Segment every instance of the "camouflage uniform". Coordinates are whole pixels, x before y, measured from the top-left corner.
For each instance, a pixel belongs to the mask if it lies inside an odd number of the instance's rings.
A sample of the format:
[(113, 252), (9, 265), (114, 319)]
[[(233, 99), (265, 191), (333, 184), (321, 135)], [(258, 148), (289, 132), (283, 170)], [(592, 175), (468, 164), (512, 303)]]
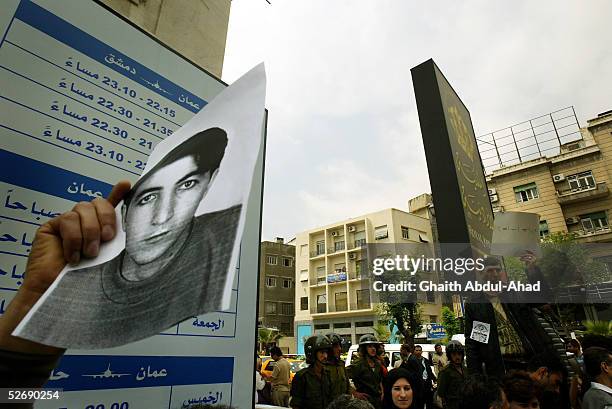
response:
[(329, 371), (325, 367), (321, 373), (321, 377), (318, 377), (315, 373), (313, 364), (307, 368), (302, 369), (295, 374), (291, 386), (291, 397), (290, 404), (292, 408), (307, 409), (325, 409), (331, 401), (331, 383)]
[(330, 362), (326, 365), (326, 369), (329, 373), (331, 385), (331, 395), (330, 400), (332, 400), (338, 396), (344, 394), (350, 394), (350, 388), (348, 374), (345, 367), (345, 362), (341, 360), (336, 363)]

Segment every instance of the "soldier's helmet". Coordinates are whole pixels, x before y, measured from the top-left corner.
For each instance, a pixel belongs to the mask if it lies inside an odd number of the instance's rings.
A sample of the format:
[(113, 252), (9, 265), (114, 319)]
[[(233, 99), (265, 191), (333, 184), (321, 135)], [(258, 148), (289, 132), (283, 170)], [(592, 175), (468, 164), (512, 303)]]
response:
[(450, 362), (451, 358), (451, 353), (453, 352), (457, 352), (463, 355), (465, 354), (464, 350), (464, 346), (458, 341), (456, 340), (452, 340), (447, 344), (446, 349), (446, 355)]
[(359, 340), (359, 346), (371, 344), (377, 345), (380, 344), (380, 343), (374, 335), (368, 334), (364, 334), (366, 335), (361, 336)]
[(304, 345), (304, 350), (306, 358), (306, 362), (309, 364), (314, 364), (316, 360), (316, 352), (320, 350), (326, 350), (332, 347), (332, 343), (330, 341), (326, 336), (322, 335), (316, 335), (308, 338)]
[(342, 346), (346, 343), (345, 339), (340, 336), (339, 334), (333, 332), (326, 335), (330, 341), (332, 345), (338, 344), (338, 345)]

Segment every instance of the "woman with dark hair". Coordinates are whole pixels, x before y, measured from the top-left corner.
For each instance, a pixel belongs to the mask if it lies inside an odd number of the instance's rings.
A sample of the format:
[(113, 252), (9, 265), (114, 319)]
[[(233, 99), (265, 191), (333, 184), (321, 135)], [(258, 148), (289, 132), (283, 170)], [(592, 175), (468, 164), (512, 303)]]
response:
[(384, 392), (383, 409), (421, 409), (423, 406), (423, 400), (421, 382), (416, 373), (411, 372), (401, 367), (390, 370), (384, 384)]

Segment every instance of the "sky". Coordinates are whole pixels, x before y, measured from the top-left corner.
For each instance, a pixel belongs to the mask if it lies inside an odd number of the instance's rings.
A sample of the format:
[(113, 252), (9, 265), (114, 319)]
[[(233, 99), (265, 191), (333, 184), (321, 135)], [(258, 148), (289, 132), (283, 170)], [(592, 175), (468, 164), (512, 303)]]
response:
[(293, 238), (299, 232), (391, 207), (408, 211), (408, 199), (430, 191), (427, 168), (410, 71), (412, 67), (433, 58), (471, 113), (475, 134), (479, 136), (569, 106), (574, 106), (580, 125), (602, 112), (612, 109), (612, 53), (610, 49), (609, 17), (612, 13), (612, 2), (605, 0), (504, 1), (476, 0), (422, 2), (399, 0), (268, 0), (232, 0), (222, 79), (229, 84), (260, 62), (265, 62), (267, 77), (266, 107), (269, 111), (263, 207), (262, 240), (272, 240), (276, 237)]

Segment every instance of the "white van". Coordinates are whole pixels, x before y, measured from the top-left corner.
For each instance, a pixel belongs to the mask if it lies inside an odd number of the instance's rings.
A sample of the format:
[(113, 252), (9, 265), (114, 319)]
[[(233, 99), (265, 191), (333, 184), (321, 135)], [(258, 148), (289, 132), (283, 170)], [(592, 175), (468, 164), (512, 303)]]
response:
[[(386, 356), (390, 359), (390, 365), (388, 366), (388, 370), (393, 369), (396, 362), (401, 359), (400, 352), (400, 348), (402, 344), (384, 344)], [(416, 343), (415, 346), (421, 346), (423, 351), (423, 357), (427, 358), (431, 362), (432, 357), (435, 352), (435, 344), (426, 344)], [(347, 367), (358, 358), (358, 352), (359, 344), (353, 345), (349, 348), (348, 355), (345, 364)], [(443, 344), (442, 347), (443, 352), (445, 351), (445, 347)]]

